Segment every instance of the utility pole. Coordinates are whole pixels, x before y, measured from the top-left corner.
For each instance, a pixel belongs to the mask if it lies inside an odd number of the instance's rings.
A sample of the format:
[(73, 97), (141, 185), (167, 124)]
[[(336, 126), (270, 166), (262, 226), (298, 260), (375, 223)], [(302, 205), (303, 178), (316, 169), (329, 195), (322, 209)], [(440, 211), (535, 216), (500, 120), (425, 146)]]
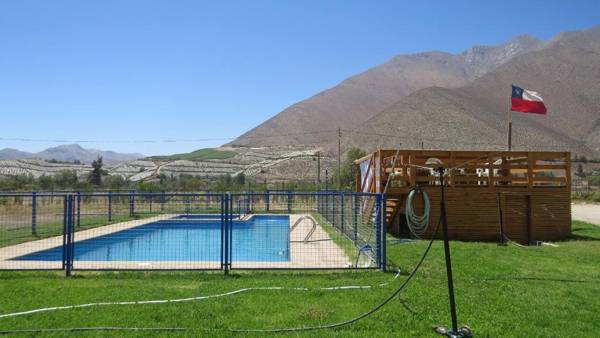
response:
[(321, 176), (320, 159), (320, 151), (317, 151), (316, 155), (317, 157), (317, 189), (320, 189), (321, 183)]
[(341, 191), (341, 128), (338, 128), (338, 164), (337, 183), (337, 190), (340, 191)]

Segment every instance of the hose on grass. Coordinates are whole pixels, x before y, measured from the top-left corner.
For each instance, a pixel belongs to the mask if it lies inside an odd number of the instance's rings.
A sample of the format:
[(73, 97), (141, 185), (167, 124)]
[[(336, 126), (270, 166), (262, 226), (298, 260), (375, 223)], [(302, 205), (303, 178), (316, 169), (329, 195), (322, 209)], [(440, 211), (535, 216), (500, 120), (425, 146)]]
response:
[[(160, 304), (192, 301), (223, 297), (229, 296), (255, 290), (284, 290), (305, 291), (318, 290), (327, 291), (361, 289), (370, 289), (376, 287), (383, 287), (389, 284), (395, 280), (400, 276), (400, 269), (395, 276), (390, 281), (373, 286), (358, 286), (354, 285), (316, 288), (312, 289), (303, 287), (264, 287), (244, 288), (224, 293), (195, 297), (176, 299), (120, 302), (105, 302), (43, 308), (25, 311), (4, 314), (0, 315), (0, 319), (3, 318), (27, 315), (44, 312), (99, 306), (122, 305)], [(440, 223), (439, 221), (433, 233), (432, 238), (420, 259), (404, 282), (389, 296), (381, 303), (369, 311), (351, 319), (338, 323), (333, 324), (309, 327), (286, 328), (274, 329), (228, 329), (232, 332), (283, 332), (312, 330), (334, 328), (351, 324), (367, 317), (381, 309), (403, 290), (414, 277), (430, 251)], [(74, 331), (115, 330), (144, 330), (148, 331), (153, 330), (157, 331), (162, 330), (182, 331), (188, 329), (182, 328), (138, 328), (116, 327), (81, 327), (83, 328), (43, 329), (5, 330), (0, 332), (5, 334), (16, 333), (39, 333), (55, 331)]]
[(186, 331), (189, 329), (176, 327), (174, 328), (164, 328), (128, 327), (76, 327), (74, 328), (51, 328), (29, 329), (1, 330), (0, 331), (0, 335), (16, 334), (31, 333), (46, 333), (69, 332), (110, 331), (164, 331), (171, 332), (182, 331)]
[(230, 329), (231, 332), (244, 333), (270, 333), (291, 332), (315, 330), (328, 329), (332, 329), (352, 324), (361, 320), (373, 314), (381, 309), (399, 294), (408, 284), (416, 274), (430, 251), (439, 227), (441, 221), (441, 217), (433, 233), (428, 245), (420, 259), (404, 282), (390, 295), (382, 302), (370, 310), (353, 318), (341, 322), (323, 325), (298, 327), (263, 329), (250, 329), (246, 328)]
[(342, 290), (371, 289), (377, 287), (382, 287), (386, 286), (395, 280), (400, 276), (400, 269), (395, 276), (390, 281), (374, 285), (353, 285), (313, 288), (301, 287), (285, 287), (277, 286), (244, 288), (222, 293), (202, 296), (174, 299), (157, 300), (135, 301), (107, 302), (102, 302), (82, 304), (50, 307), (10, 313), (0, 314), (0, 319), (4, 318), (21, 316), (45, 312), (91, 307), (108, 306), (139, 305), (172, 303), (196, 301), (230, 296), (251, 291), (279, 291), (283, 290), (294, 291), (311, 291), (315, 290), (322, 291), (337, 291)]

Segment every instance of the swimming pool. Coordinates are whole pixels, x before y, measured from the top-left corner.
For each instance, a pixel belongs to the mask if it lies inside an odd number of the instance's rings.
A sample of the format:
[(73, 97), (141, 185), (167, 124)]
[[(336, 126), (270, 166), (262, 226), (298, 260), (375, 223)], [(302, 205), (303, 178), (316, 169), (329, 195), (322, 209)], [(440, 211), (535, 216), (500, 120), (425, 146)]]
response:
[[(221, 221), (209, 215), (195, 215), (193, 216), (180, 216), (172, 219), (158, 221), (77, 242), (77, 234), (75, 234), (74, 253), (74, 261), (221, 261)], [(241, 261), (276, 262), (285, 262), (290, 260), (289, 215), (256, 215), (245, 221), (232, 221), (232, 260)], [(13, 259), (31, 261), (62, 261), (64, 247), (60, 246), (28, 254)]]

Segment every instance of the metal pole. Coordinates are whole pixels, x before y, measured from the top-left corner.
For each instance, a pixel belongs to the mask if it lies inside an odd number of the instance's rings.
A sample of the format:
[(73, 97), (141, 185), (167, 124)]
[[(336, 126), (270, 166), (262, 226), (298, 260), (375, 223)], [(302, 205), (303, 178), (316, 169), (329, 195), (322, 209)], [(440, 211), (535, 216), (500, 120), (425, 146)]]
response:
[(227, 271), (228, 273), (230, 269), (231, 271), (232, 259), (232, 242), (233, 222), (232, 207), (233, 199), (229, 195), (230, 208), (228, 230), (227, 235), (228, 233), (228, 239), (227, 243), (228, 251), (227, 258), (228, 256), (227, 265)]
[(70, 193), (67, 198), (66, 223), (66, 258), (65, 273), (67, 277), (71, 276), (72, 260), (71, 254), (73, 252), (71, 248), (72, 244), (72, 238), (71, 234), (73, 230), (73, 197)]
[(342, 193), (340, 193), (340, 199), (341, 199), (340, 203), (340, 207), (341, 213), (340, 211), (341, 217), (340, 215), (341, 225), (340, 223), (341, 228), (341, 232), (344, 233), (344, 194)]
[(129, 217), (134, 217), (135, 212), (135, 208), (134, 191), (132, 190), (130, 191), (129, 200)]
[(499, 192), (497, 195), (498, 208), (499, 212), (500, 236), (500, 245), (506, 245), (505, 240), (503, 225), (503, 221), (504, 219), (503, 214), (503, 210), (501, 200), (501, 195)]
[(67, 196), (64, 196), (63, 201), (63, 235), (62, 256), (62, 269), (65, 269), (67, 261), (66, 262), (67, 248), (67, 231), (68, 233), (67, 224)]
[(337, 188), (339, 192), (341, 189), (341, 128), (338, 128), (338, 164), (337, 183)]
[(441, 218), (442, 225), (443, 229), (444, 243), (444, 247), (445, 259), (447, 274), (447, 280), (449, 296), (450, 308), (452, 324), (452, 332), (457, 334), (457, 318), (455, 300), (453, 281), (451, 259), (448, 230), (445, 205), (444, 184), (445, 186), (444, 177), (444, 173), (445, 169), (439, 166), (438, 171), (440, 175), (441, 189), (441, 198), (440, 202)]
[(321, 186), (321, 181), (320, 156), (320, 151), (318, 151), (317, 154), (317, 190), (319, 190)]
[(386, 195), (384, 194), (381, 199), (382, 199), (381, 204), (381, 211), (380, 215), (381, 219), (381, 235), (380, 239), (381, 255), (381, 269), (384, 273), (386, 270), (387, 244), (386, 240), (387, 234), (386, 211)]
[(37, 192), (32, 192), (32, 220), (31, 227), (32, 235), (37, 235)]
[(111, 222), (112, 220), (112, 193), (110, 190), (108, 193), (108, 221)]
[(358, 218), (358, 196), (355, 192), (354, 196), (353, 211), (353, 230), (354, 228), (353, 235), (353, 239), (356, 244), (357, 239), (357, 235), (358, 231), (357, 232)]
[(228, 193), (225, 197), (225, 211), (224, 234), (224, 244), (223, 248), (224, 256), (224, 272), (227, 276), (229, 272), (228, 266), (229, 262), (229, 230), (230, 207), (231, 209), (230, 201), (231, 197)]
[(382, 195), (378, 194), (376, 198), (376, 205), (377, 211), (375, 219), (376, 225), (376, 230), (375, 228), (376, 236), (376, 244), (377, 246), (376, 251), (377, 265), (378, 263), (380, 269), (382, 268), (381, 255), (381, 222), (382, 218), (381, 216), (382, 210), (381, 206), (382, 200)]
[(225, 221), (226, 209), (224, 199), (222, 195), (221, 195), (220, 199), (221, 209), (221, 239), (221, 248), (220, 252), (221, 260), (221, 269), (224, 270), (224, 249), (225, 241), (224, 237), (225, 233)]
[(511, 108), (512, 103), (509, 103), (508, 116), (508, 124), (507, 141), (508, 151), (511, 151), (512, 145), (512, 127)]
[(77, 227), (80, 227), (81, 211), (81, 193), (79, 192), (77, 192), (77, 217), (76, 221), (77, 223)]
[(336, 226), (336, 194), (332, 192), (332, 209), (331, 207), (332, 213), (332, 223), (335, 228)]
[(269, 212), (270, 210), (270, 193), (268, 189), (267, 189), (265, 194), (266, 208), (266, 212)]

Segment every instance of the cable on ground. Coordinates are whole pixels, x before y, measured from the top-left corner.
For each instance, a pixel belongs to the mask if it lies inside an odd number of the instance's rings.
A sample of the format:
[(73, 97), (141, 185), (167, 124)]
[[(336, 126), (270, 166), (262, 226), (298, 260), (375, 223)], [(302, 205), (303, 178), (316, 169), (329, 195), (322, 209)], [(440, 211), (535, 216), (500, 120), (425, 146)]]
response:
[(335, 328), (352, 324), (369, 316), (381, 309), (400, 293), (408, 284), (416, 274), (422, 264), (430, 251), (439, 227), (441, 221), (441, 217), (437, 225), (426, 249), (420, 259), (404, 282), (390, 295), (382, 302), (370, 310), (358, 316), (351, 319), (336, 323), (323, 325), (313, 326), (265, 329), (246, 329), (244, 328), (230, 329), (231, 332), (238, 332), (269, 333), (288, 332), (303, 331)]

